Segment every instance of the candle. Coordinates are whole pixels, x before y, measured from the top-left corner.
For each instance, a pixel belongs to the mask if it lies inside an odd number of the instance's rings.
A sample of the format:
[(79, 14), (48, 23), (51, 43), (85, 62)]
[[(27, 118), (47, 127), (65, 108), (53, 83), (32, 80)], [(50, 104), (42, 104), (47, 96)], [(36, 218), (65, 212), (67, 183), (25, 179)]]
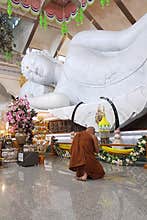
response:
[(8, 131), (9, 127), (9, 122), (6, 122), (6, 131)]

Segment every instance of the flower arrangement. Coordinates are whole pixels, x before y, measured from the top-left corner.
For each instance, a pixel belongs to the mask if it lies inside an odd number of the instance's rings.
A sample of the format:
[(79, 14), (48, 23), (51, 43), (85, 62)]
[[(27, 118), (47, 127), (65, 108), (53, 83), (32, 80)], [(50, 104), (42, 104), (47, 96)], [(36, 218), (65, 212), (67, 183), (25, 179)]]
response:
[(34, 127), (33, 118), (37, 113), (32, 109), (30, 107), (29, 100), (28, 102), (26, 95), (24, 98), (20, 98), (18, 97), (13, 99), (10, 105), (9, 104), (9, 109), (7, 113), (6, 112), (7, 120), (9, 123), (11, 129), (9, 130), (13, 133), (17, 133), (16, 132), (21, 130), (24, 134), (25, 132), (28, 136), (28, 134), (32, 134), (32, 130)]
[(55, 151), (58, 156), (62, 158), (70, 158), (70, 152), (68, 150), (62, 149), (60, 147), (58, 143), (55, 143), (54, 148)]
[(104, 161), (107, 162), (108, 162), (112, 164), (119, 165), (127, 166), (128, 165), (133, 165), (140, 157), (140, 156), (145, 154), (147, 141), (147, 137), (145, 136), (143, 136), (143, 137), (139, 139), (135, 147), (134, 148), (133, 153), (132, 151), (129, 155), (121, 157), (122, 156), (117, 156), (109, 153), (103, 150), (100, 151), (97, 156), (99, 160), (100, 159)]

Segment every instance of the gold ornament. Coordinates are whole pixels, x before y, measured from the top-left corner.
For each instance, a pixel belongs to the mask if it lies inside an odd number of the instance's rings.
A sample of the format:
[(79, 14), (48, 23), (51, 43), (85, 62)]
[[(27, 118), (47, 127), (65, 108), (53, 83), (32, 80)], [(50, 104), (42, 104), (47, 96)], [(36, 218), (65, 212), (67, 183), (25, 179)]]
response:
[(105, 108), (99, 105), (97, 109), (96, 115), (95, 116), (95, 120), (98, 125), (99, 123), (102, 119), (105, 114), (104, 109)]
[(27, 80), (23, 74), (21, 74), (21, 76), (19, 78), (19, 84), (21, 88), (25, 83), (26, 81), (27, 83)]

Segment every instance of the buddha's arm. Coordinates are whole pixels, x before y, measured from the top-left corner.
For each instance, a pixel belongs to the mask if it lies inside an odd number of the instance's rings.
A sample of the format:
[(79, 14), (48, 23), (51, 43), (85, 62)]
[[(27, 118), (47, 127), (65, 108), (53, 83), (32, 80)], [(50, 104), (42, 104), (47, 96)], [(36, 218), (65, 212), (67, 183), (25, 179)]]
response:
[(102, 52), (103, 51), (114, 51), (119, 49), (119, 43), (121, 35), (119, 32), (105, 31), (83, 31), (85, 32), (81, 32), (74, 37), (71, 42), (70, 46), (74, 46), (76, 45), (84, 47), (84, 48), (88, 48), (97, 50)]
[(140, 36), (140, 32), (141, 33), (144, 31), (147, 24), (147, 14), (145, 14), (141, 19), (132, 26), (127, 29), (126, 29), (119, 31), (106, 31), (102, 30), (88, 31), (84, 31), (77, 34), (75, 36), (72, 40), (70, 45), (72, 46), (78, 45), (82, 47), (96, 50), (100, 52), (109, 52), (122, 50), (126, 48), (135, 41), (137, 36)]
[(30, 103), (33, 108), (41, 109), (43, 110), (57, 108), (66, 107), (70, 105), (70, 101), (69, 97), (61, 93), (57, 93), (51, 92), (53, 93), (47, 93), (43, 95), (34, 97), (30, 97), (29, 100)]

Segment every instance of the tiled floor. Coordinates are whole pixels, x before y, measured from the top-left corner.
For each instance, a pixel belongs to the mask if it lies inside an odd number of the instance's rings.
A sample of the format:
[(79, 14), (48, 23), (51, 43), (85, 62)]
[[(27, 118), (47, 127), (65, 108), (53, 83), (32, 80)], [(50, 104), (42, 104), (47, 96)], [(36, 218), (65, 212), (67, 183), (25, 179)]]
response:
[(62, 160), (58, 158), (50, 158), (45, 164), (45, 169), (43, 166), (33, 167), (20, 167), (16, 164), (12, 164), (8, 167), (0, 169), (0, 220), (147, 220), (147, 170), (141, 167), (118, 167), (107, 164), (103, 164), (106, 172), (105, 178), (101, 180), (82, 182), (75, 180), (74, 173), (68, 170), (68, 160)]

